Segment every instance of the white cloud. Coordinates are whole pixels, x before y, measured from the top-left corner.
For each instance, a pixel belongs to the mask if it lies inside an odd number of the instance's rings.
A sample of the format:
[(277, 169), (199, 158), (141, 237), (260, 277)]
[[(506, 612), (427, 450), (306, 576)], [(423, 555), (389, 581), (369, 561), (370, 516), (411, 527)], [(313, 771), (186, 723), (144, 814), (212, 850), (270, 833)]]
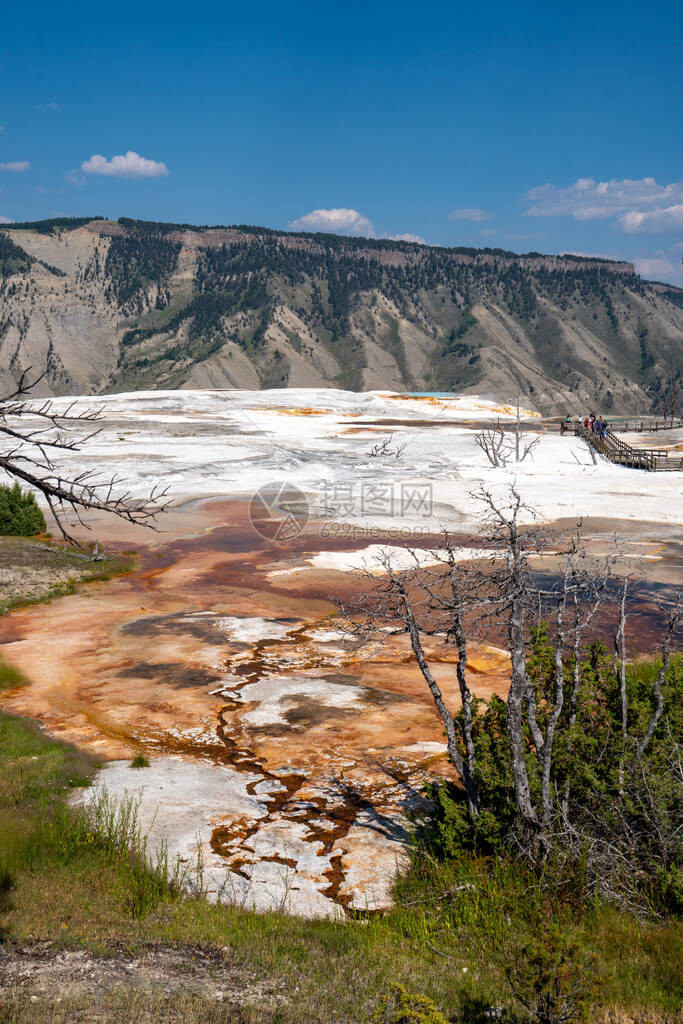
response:
[(0, 132), (5, 130), (3, 125), (0, 125)]
[(571, 216), (578, 221), (616, 218), (622, 230), (628, 233), (662, 232), (677, 230), (683, 226), (683, 180), (666, 185), (659, 185), (653, 177), (636, 180), (626, 179), (597, 182), (591, 178), (578, 179), (574, 184), (566, 188), (559, 188), (551, 184), (535, 187), (528, 192), (525, 198), (532, 205), (524, 212), (528, 216), (542, 217), (555, 216)]
[(291, 222), (290, 226), (293, 230), (300, 231), (325, 232), (370, 237), (374, 237), (375, 232), (372, 222), (361, 214), (357, 210), (345, 208), (335, 208), (333, 209), (318, 209), (302, 216)]
[(11, 224), (15, 222), (10, 218), (0, 215), (0, 224)]
[(419, 236), (409, 233), (402, 233), (393, 235), (385, 236), (388, 240), (412, 242), (424, 245), (428, 245), (429, 243)]
[(658, 256), (653, 258), (637, 258), (633, 260), (637, 273), (646, 278), (675, 284), (683, 288), (683, 267), (680, 262), (674, 263), (665, 256)]
[(50, 102), (42, 104), (38, 104), (35, 108), (37, 110), (43, 110), (55, 112), (60, 111), (61, 107), (54, 101), (50, 101)]
[(372, 221), (355, 209), (343, 208), (316, 209), (288, 223), (291, 230), (299, 231), (322, 232), (374, 238), (376, 237), (394, 241), (405, 241), (425, 245), (430, 244), (420, 236), (409, 232), (393, 234), (377, 234)]
[(26, 161), (16, 161), (10, 162), (0, 163), (0, 170), (14, 172), (23, 172), (30, 169), (30, 162)]
[(462, 208), (453, 210), (449, 215), (450, 219), (458, 221), (479, 222), (492, 219), (494, 215), (487, 211), (475, 208)]
[(170, 173), (165, 163), (147, 159), (132, 151), (128, 151), (125, 155), (117, 155), (108, 160), (103, 156), (96, 154), (82, 163), (81, 168), (83, 173), (125, 178), (153, 178), (166, 176)]
[(641, 233), (660, 233), (677, 232), (683, 230), (683, 202), (663, 208), (658, 208), (644, 212), (632, 210), (619, 217), (619, 223), (623, 231), (630, 234)]
[(65, 177), (66, 181), (71, 184), (78, 187), (84, 186), (87, 182), (85, 176), (78, 171), (74, 170), (70, 170)]

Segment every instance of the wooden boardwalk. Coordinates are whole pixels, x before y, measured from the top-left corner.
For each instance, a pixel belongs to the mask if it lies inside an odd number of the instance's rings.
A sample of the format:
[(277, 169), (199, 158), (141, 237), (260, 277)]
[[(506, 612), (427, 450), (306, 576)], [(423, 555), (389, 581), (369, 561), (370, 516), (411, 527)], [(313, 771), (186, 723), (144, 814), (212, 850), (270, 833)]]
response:
[(630, 446), (617, 437), (611, 430), (607, 430), (602, 437), (588, 429), (581, 422), (575, 422), (570, 429), (575, 435), (581, 438), (595, 451), (610, 461), (631, 468), (652, 471), (683, 471), (683, 457), (670, 457), (666, 449), (641, 449)]

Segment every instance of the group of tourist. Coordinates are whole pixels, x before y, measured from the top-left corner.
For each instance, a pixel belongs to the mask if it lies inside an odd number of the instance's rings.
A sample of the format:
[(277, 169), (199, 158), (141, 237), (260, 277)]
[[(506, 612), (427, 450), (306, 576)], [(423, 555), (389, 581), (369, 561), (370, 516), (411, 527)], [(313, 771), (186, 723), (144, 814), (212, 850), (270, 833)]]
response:
[(589, 415), (582, 420), (578, 416), (575, 421), (572, 416), (567, 415), (561, 425), (561, 432), (563, 433), (568, 430), (572, 430), (576, 423), (582, 424), (584, 428), (604, 440), (609, 425), (605, 418), (601, 416), (596, 417), (594, 413)]

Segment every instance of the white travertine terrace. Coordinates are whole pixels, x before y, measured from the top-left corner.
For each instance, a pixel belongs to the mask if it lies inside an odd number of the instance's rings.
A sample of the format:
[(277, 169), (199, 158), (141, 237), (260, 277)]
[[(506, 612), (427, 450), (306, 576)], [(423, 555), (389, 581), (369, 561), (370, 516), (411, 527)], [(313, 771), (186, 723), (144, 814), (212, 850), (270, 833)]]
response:
[[(433, 529), (476, 521), (478, 506), (471, 492), (481, 485), (503, 492), (514, 479), (526, 503), (543, 520), (579, 515), (670, 522), (682, 522), (681, 475), (639, 472), (600, 460), (594, 467), (580, 440), (554, 432), (543, 434), (533, 456), (504, 470), (492, 468), (474, 441), (476, 421), (512, 422), (515, 410), (486, 399), (396, 395), (386, 392), (355, 393), (325, 389), (295, 389), (268, 391), (202, 391), (144, 392), (77, 399), (77, 406), (102, 408), (102, 432), (80, 453), (61, 453), (57, 465), (66, 472), (97, 465), (104, 475), (115, 472), (134, 493), (141, 493), (160, 481), (176, 502), (213, 495), (249, 497), (262, 486), (283, 480), (304, 490), (312, 513), (368, 528), (406, 530), (429, 526)], [(361, 490), (380, 483), (394, 489), (394, 507), (390, 514), (363, 502)], [(402, 485), (431, 488), (430, 516), (399, 500)], [(372, 446), (391, 435), (393, 446), (407, 444), (400, 458), (368, 456)], [(528, 430), (533, 431), (535, 413), (528, 413)], [(59, 398), (54, 405), (63, 408), (72, 400)]]

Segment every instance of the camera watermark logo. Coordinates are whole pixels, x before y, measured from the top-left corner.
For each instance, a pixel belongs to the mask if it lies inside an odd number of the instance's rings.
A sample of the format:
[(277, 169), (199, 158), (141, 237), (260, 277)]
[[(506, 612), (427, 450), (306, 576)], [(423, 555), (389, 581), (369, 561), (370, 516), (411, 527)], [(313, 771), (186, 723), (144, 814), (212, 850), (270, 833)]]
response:
[(281, 481), (265, 484), (251, 498), (249, 512), (253, 528), (264, 539), (277, 543), (286, 543), (300, 534), (313, 515), (318, 519), (321, 538), (382, 538), (422, 536), (429, 533), (433, 507), (432, 484), (397, 481), (322, 481), (318, 482), (311, 504), (304, 493), (295, 485)]
[(250, 521), (255, 531), (266, 540), (283, 543), (296, 537), (305, 527), (309, 518), (309, 506), (305, 495), (297, 486), (284, 482), (276, 482), (265, 485), (252, 496), (249, 508)]

